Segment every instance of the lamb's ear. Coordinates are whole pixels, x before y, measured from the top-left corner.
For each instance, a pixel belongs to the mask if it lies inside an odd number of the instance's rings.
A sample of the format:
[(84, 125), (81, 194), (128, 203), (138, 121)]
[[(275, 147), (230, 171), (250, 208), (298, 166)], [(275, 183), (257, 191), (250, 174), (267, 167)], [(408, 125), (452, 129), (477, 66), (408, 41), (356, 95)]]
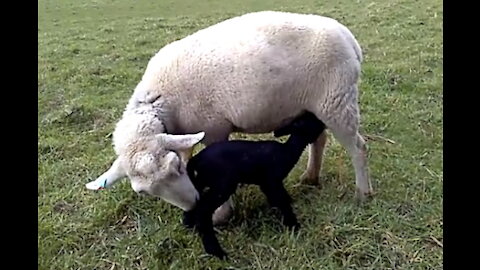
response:
[(117, 158), (109, 169), (99, 177), (97, 179), (86, 184), (86, 188), (92, 190), (97, 190), (106, 188), (112, 185), (117, 181), (126, 176), (126, 174), (124, 170), (121, 165), (120, 158)]
[(155, 135), (158, 140), (164, 145), (165, 149), (173, 151), (180, 150), (186, 150), (191, 148), (202, 140), (205, 136), (205, 132), (200, 132), (195, 134), (179, 135), (166, 134), (164, 133)]

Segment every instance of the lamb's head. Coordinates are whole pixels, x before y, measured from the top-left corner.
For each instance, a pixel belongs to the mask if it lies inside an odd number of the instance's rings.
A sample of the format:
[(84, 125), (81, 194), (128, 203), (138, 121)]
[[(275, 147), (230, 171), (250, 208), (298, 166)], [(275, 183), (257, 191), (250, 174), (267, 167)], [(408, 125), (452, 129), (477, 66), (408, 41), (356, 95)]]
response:
[[(180, 158), (176, 152), (189, 149), (202, 140), (204, 136), (204, 132), (184, 135), (159, 134), (146, 138), (141, 138), (131, 145), (126, 147), (127, 151), (120, 153), (117, 159), (109, 170), (96, 180), (90, 183), (100, 183), (106, 186), (125, 176), (130, 179), (132, 188), (137, 194), (147, 195), (158, 197), (186, 211), (190, 210), (194, 207), (199, 196), (197, 191), (193, 185), (186, 172), (186, 165)], [(87, 188), (94, 189), (96, 187), (87, 184)]]
[(324, 123), (320, 120), (312, 112), (306, 111), (297, 117), (290, 123), (283, 127), (279, 128), (274, 131), (274, 137), (280, 137), (293, 134), (300, 135), (307, 139), (309, 142), (313, 143), (322, 132), (326, 128)]

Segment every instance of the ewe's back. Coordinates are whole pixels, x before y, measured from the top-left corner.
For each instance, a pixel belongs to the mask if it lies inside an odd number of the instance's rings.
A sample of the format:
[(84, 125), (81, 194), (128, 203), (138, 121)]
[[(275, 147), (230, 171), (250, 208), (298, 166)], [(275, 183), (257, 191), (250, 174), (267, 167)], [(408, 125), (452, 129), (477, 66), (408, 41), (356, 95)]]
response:
[[(147, 73), (157, 73), (160, 69), (166, 71), (175, 67), (186, 67), (198, 64), (203, 68), (219, 71), (222, 65), (232, 67), (228, 72), (234, 71), (236, 65), (246, 66), (250, 63), (258, 61), (269, 61), (271, 57), (280, 60), (291, 61), (290, 64), (305, 65), (305, 61), (317, 62), (321, 60), (325, 62), (337, 61), (338, 57), (349, 57), (353, 55), (361, 61), (361, 51), (355, 39), (348, 29), (334, 19), (316, 15), (269, 11), (261, 11), (232, 18), (198, 31), (180, 40), (171, 43), (160, 50), (151, 60), (147, 68)], [(293, 56), (297, 56), (296, 60), (301, 62), (294, 63)]]
[[(256, 47), (258, 42), (268, 42), (271, 46), (279, 42), (296, 43), (305, 46), (311, 45), (318, 46), (323, 42), (329, 42), (328, 40), (332, 38), (336, 39), (338, 35), (351, 35), (350, 31), (337, 21), (331, 18), (309, 14), (301, 14), (271, 11), (263, 11), (246, 14), (226, 20), (198, 31), (182, 39), (172, 43), (164, 48), (166, 57), (175, 51), (183, 49), (202, 49), (202, 47), (212, 49), (216, 47), (225, 48), (233, 48), (250, 47), (253, 43)], [(312, 43), (304, 43), (301, 41), (311, 41)]]

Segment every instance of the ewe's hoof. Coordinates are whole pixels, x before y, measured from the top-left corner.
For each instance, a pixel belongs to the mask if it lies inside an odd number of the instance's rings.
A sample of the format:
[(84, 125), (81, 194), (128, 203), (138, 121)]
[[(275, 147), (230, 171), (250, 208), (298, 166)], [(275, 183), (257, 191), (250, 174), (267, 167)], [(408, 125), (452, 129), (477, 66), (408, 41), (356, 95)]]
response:
[(365, 202), (369, 199), (373, 197), (374, 193), (372, 189), (369, 190), (365, 192), (360, 191), (357, 187), (355, 194), (355, 197), (356, 201), (360, 204)]
[(212, 220), (214, 226), (223, 225), (227, 223), (231, 217), (233, 213), (233, 209), (230, 207), (223, 207), (223, 206), (215, 210), (213, 215)]

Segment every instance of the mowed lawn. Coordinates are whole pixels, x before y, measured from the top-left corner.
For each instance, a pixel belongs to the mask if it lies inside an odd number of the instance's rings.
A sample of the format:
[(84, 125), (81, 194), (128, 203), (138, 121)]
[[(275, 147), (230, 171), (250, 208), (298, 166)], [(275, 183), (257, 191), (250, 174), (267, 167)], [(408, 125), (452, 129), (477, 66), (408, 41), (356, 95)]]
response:
[[(443, 6), (441, 0), (382, 0), (264, 1), (220, 0), (200, 1), (190, 0), (168, 1), (86, 0), (39, 0), (38, 50), (38, 256), (38, 269), (443, 269), (443, 187), (443, 114), (443, 49), (442, 34)], [(278, 211), (271, 209), (257, 187), (240, 188), (234, 198), (236, 206), (234, 217), (229, 224), (217, 229), (220, 242), (230, 256), (228, 261), (221, 261), (204, 254), (199, 237), (181, 225), (181, 210), (160, 200), (137, 196), (126, 179), (109, 190), (94, 192), (85, 189), (85, 183), (96, 178), (108, 168), (115, 158), (111, 142), (111, 133), (149, 60), (161, 47), (205, 27), (234, 16), (257, 10), (276, 10), (326, 15), (335, 18), (350, 28), (360, 43), (364, 52), (360, 89), (361, 93), (362, 132), (368, 139), (370, 171), (376, 194), (374, 198), (360, 207), (354, 201), (354, 171), (346, 151), (330, 136), (321, 178), (324, 182), (322, 188), (302, 185), (298, 179), (306, 166), (307, 156), (306, 152), (284, 183), (294, 199), (294, 208), (302, 225), (298, 233), (289, 232), (280, 224)], [(269, 134), (253, 136), (237, 134), (233, 138), (271, 138)]]

